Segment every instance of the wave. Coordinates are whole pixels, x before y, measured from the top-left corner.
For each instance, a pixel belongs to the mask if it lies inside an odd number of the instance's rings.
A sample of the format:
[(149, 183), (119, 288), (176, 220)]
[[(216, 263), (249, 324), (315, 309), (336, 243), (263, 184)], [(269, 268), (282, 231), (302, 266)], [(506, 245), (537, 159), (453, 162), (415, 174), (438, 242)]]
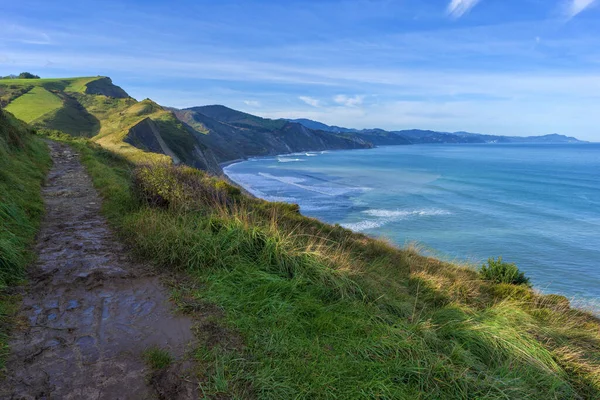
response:
[(365, 230), (374, 229), (378, 228), (384, 225), (387, 222), (379, 221), (368, 220), (364, 220), (359, 222), (353, 223), (345, 223), (340, 225), (347, 229), (349, 229), (355, 232), (360, 232)]
[(328, 196), (341, 196), (353, 192), (362, 191), (362, 192), (370, 190), (370, 188), (360, 187), (343, 187), (321, 186), (315, 186), (300, 184), (306, 181), (306, 179), (288, 176), (277, 176), (267, 173), (259, 172), (259, 175), (265, 178), (278, 181), (290, 185), (297, 187), (301, 189), (317, 193)]
[(285, 158), (279, 157), (278, 160), (278, 162), (282, 163), (295, 162), (300, 162), (305, 161), (305, 160), (297, 158)]
[(392, 218), (396, 219), (411, 216), (426, 216), (447, 215), (452, 214), (446, 210), (438, 209), (433, 209), (411, 210), (396, 210), (374, 209), (362, 211), (364, 213), (374, 217), (385, 218)]
[(405, 210), (370, 209), (361, 212), (377, 219), (371, 219), (363, 220), (358, 222), (341, 224), (345, 228), (358, 232), (373, 229), (379, 228), (387, 224), (409, 218), (414, 217), (440, 216), (445, 215), (452, 215), (449, 211), (441, 209), (427, 209)]
[(318, 156), (318, 154), (314, 153), (305, 153), (305, 155), (311, 157)]

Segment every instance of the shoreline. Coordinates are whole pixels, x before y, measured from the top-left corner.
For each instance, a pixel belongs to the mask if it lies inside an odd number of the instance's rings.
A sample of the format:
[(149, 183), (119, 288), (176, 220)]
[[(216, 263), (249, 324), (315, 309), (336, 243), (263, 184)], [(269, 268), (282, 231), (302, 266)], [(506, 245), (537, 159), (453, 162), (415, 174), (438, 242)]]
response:
[(238, 159), (232, 160), (219, 163), (218, 166), (223, 170), (227, 167), (234, 164), (246, 161), (249, 159), (247, 158), (240, 158)]
[[(563, 291), (558, 288), (548, 289), (545, 284), (534, 284), (534, 291), (545, 294), (558, 294), (566, 297), (572, 305), (579, 309), (584, 310), (600, 317), (600, 304), (592, 298), (575, 294), (569, 290)], [(223, 172), (228, 181), (233, 182), (238, 187), (242, 189), (246, 194), (250, 194), (251, 197), (260, 198), (264, 200), (270, 201), (262, 197), (252, 193), (241, 183), (234, 181), (229, 175), (224, 167)], [(266, 156), (252, 157), (257, 159), (264, 158), (270, 158), (280, 156), (289, 156), (295, 154), (299, 155), (306, 152), (296, 152), (290, 153), (280, 154), (276, 156), (270, 155)], [(238, 159), (227, 163), (226, 167), (249, 160), (250, 159)], [(432, 257), (448, 262), (452, 262), (453, 261), (446, 257), (440, 257), (439, 254)], [(300, 213), (303, 217), (314, 218), (316, 217), (305, 214), (301, 208)], [(373, 235), (358, 231), (353, 231), (353, 232), (365, 234), (370, 237), (377, 237), (377, 234)], [(397, 147), (395, 146), (378, 146), (379, 148), (384, 147)], [(355, 150), (357, 149), (345, 149), (340, 151)], [(328, 223), (318, 218), (322, 223)], [(485, 256), (480, 259), (485, 261)], [(395, 244), (400, 248), (401, 244)]]

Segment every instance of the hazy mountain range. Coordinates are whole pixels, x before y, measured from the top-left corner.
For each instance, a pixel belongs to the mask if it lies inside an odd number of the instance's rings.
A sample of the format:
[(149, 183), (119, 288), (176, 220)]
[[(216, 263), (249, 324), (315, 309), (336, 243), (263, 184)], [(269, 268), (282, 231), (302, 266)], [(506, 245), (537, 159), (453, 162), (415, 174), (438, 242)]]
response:
[(416, 129), (392, 131), (388, 131), (381, 129), (355, 129), (336, 126), (332, 126), (316, 121), (308, 119), (294, 119), (290, 121), (299, 123), (309, 128), (330, 132), (339, 133), (352, 134), (369, 141), (376, 145), (411, 144), (440, 143), (583, 143), (577, 138), (554, 133), (540, 136), (529, 136), (525, 137), (517, 136), (491, 135), (487, 134), (473, 133), (461, 131), (457, 132), (443, 132), (437, 131)]

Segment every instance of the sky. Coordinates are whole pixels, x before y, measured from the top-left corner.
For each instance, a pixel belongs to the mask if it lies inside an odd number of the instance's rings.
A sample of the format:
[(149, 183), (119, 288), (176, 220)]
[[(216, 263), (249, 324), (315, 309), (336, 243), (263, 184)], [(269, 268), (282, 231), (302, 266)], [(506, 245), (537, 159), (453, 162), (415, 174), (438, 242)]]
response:
[(27, 71), (44, 77), (107, 76), (137, 99), (151, 98), (162, 105), (181, 108), (209, 104), (221, 104), (257, 115), (273, 118), (308, 118), (334, 125), (356, 128), (410, 129), (414, 128), (525, 136), (553, 133), (565, 134), (600, 142), (600, 0), (306, 0), (132, 1), (12, 1), (0, 0), (0, 76)]

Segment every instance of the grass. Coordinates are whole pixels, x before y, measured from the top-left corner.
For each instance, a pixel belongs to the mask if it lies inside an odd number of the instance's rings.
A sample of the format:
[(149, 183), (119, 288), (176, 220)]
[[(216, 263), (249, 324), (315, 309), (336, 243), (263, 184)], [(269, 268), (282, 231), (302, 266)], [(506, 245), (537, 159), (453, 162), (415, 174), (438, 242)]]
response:
[(28, 123), (30, 123), (43, 116), (62, 107), (63, 103), (60, 97), (55, 94), (50, 92), (43, 87), (39, 86), (35, 86), (31, 90), (12, 101), (5, 109), (10, 112), (20, 119)]
[(8, 293), (7, 288), (20, 282), (24, 277), (25, 268), (34, 258), (31, 248), (44, 210), (43, 202), (40, 194), (42, 181), (49, 166), (50, 159), (47, 147), (41, 140), (33, 135), (30, 129), (7, 113), (0, 111), (0, 368), (1, 370), (8, 350), (7, 339), (11, 324), (11, 318), (17, 310), (18, 298)]
[(138, 102), (132, 98), (116, 98), (102, 95), (88, 94), (88, 84), (93, 83), (105, 92), (127, 94), (116, 87), (105, 77), (82, 77), (65, 79), (26, 79), (0, 80), (0, 105), (4, 106), (18, 118), (40, 129), (60, 131), (74, 136), (91, 138), (106, 148), (125, 156), (131, 161), (136, 162), (150, 158), (157, 162), (170, 162), (170, 157), (166, 155), (146, 152), (145, 143), (130, 144), (127, 139), (130, 135), (130, 130), (145, 119), (150, 118), (164, 141), (180, 160), (189, 164), (196, 163), (198, 145), (192, 135), (174, 115), (149, 99)]
[(0, 87), (9, 87), (11, 86), (16, 87), (20, 86), (29, 87), (31, 86), (36, 87), (42, 87), (51, 90), (56, 90), (70, 92), (74, 92), (85, 93), (86, 85), (90, 82), (104, 77), (97, 76), (99, 77), (87, 77), (65, 78), (55, 78), (33, 79), (12, 79), (0, 80)]
[(173, 358), (170, 353), (166, 350), (157, 347), (153, 347), (146, 350), (143, 355), (144, 359), (147, 364), (151, 369), (156, 370), (163, 369), (169, 366), (173, 362)]
[(483, 280), (477, 271), (423, 256), (413, 248), (397, 249), (389, 244), (299, 215), (297, 207), (247, 198), (227, 184), (194, 169), (163, 164), (137, 165), (81, 139), (74, 143), (104, 200), (104, 212), (123, 239), (139, 257), (163, 269), (181, 271), (187, 276), (179, 285), (193, 301), (211, 303), (224, 310), (223, 329), (241, 336), (240, 346), (228, 346), (226, 340), (200, 344), (196, 352), (204, 396), (273, 399), (287, 398), (512, 399), (600, 399), (600, 325), (595, 317), (569, 307), (568, 301), (560, 296), (543, 296), (524, 286)]

